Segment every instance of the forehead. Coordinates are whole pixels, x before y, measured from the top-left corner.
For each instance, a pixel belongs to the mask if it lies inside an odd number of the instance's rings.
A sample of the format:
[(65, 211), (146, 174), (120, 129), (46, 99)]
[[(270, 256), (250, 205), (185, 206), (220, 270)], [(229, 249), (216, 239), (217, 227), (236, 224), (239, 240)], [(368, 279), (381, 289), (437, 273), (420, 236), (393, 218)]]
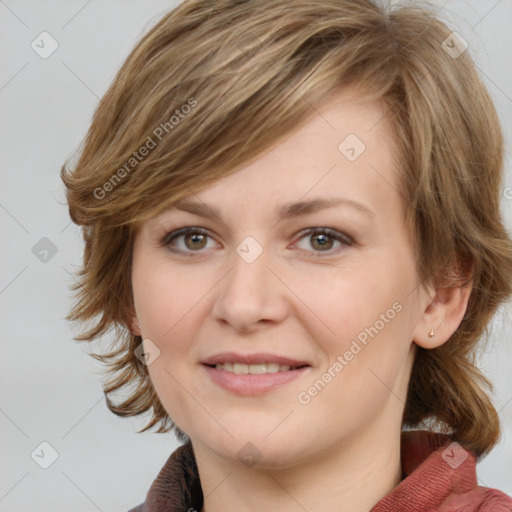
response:
[(284, 219), (288, 211), (290, 219), (298, 212), (307, 213), (321, 210), (316, 207), (321, 202), (334, 200), (348, 214), (365, 213), (368, 220), (373, 215), (382, 224), (396, 221), (403, 212), (403, 203), (399, 191), (396, 161), (397, 150), (392, 135), (392, 129), (383, 104), (369, 101), (352, 89), (346, 89), (337, 92), (312, 110), (311, 116), (302, 124), (277, 141), (273, 147), (249, 164), (244, 165), (209, 186), (185, 197), (155, 217), (157, 221), (171, 211), (178, 214), (181, 210), (205, 217), (218, 218), (233, 225), (247, 226), (256, 220), (272, 224), (278, 219)]
[(380, 205), (399, 198), (396, 159), (397, 148), (392, 136), (392, 131), (383, 105), (365, 100), (352, 90), (337, 93), (313, 110), (309, 119), (287, 135), (256, 160), (194, 195), (198, 198), (216, 200), (220, 208), (231, 203), (255, 207), (258, 203), (266, 209), (273, 203), (279, 204), (321, 196), (329, 197), (342, 195), (349, 199)]

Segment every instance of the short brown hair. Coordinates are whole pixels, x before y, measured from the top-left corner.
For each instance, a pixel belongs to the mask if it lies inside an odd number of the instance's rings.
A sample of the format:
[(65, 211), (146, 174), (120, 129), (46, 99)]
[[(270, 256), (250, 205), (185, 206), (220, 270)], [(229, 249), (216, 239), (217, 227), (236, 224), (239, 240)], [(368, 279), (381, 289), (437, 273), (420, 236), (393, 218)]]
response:
[[(499, 437), (499, 419), (487, 393), (490, 383), (474, 364), (475, 347), (498, 308), (512, 294), (512, 242), (504, 228), (499, 209), (503, 172), (503, 140), (497, 112), (466, 50), (456, 56), (447, 49), (454, 46), (453, 34), (430, 7), (405, 6), (389, 9), (372, 0), (218, 0), (190, 0), (168, 13), (143, 37), (125, 61), (96, 110), (77, 163), (72, 170), (67, 163), (61, 168), (72, 220), (82, 226), (85, 241), (84, 260), (76, 290), (78, 299), (67, 319), (93, 324), (75, 339), (88, 342), (114, 329), (116, 348), (109, 353), (92, 356), (108, 365), (112, 378), (103, 385), (109, 409), (119, 416), (134, 416), (152, 410), (152, 418), (142, 432), (159, 423), (158, 433), (176, 429), (152, 387), (146, 366), (133, 354), (141, 339), (130, 331), (133, 302), (130, 274), (132, 245), (138, 224), (191, 193), (196, 192), (248, 164), (315, 113), (315, 106), (342, 88), (355, 84), (372, 100), (384, 103), (399, 151), (399, 180), (407, 221), (416, 245), (418, 275), (422, 282), (457, 286), (471, 281), (473, 286), (464, 318), (448, 342), (430, 351), (418, 347), (411, 376), (403, 420), (404, 428), (431, 422), (480, 455), (492, 449)], [(133, 384), (128, 398), (116, 405), (110, 399), (111, 393)]]

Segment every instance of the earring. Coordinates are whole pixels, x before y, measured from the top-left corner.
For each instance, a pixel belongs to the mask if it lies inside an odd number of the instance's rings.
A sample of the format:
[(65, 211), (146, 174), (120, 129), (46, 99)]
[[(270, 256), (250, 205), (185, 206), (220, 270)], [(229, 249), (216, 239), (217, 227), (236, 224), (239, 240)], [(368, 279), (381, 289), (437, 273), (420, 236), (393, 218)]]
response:
[(428, 333), (428, 337), (432, 338), (433, 336), (434, 338), (435, 333), (434, 329), (433, 329)]

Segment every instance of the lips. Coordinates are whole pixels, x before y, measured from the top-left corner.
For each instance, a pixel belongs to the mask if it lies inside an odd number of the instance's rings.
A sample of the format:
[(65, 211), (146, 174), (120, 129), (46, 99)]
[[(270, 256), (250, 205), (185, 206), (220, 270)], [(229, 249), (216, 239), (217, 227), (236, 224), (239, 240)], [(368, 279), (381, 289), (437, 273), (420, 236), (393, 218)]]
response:
[(283, 356), (268, 353), (242, 354), (238, 354), (231, 352), (224, 353), (219, 353), (200, 362), (208, 366), (215, 366), (218, 364), (224, 364), (229, 363), (233, 365), (235, 364), (250, 365), (275, 364), (282, 366), (287, 366), (295, 368), (310, 366), (308, 362), (293, 359)]
[(225, 390), (238, 395), (249, 396), (257, 395), (271, 391), (295, 379), (311, 370), (311, 365), (305, 361), (297, 360), (286, 357), (268, 353), (248, 354), (244, 355), (233, 353), (219, 353), (200, 362), (213, 382)]

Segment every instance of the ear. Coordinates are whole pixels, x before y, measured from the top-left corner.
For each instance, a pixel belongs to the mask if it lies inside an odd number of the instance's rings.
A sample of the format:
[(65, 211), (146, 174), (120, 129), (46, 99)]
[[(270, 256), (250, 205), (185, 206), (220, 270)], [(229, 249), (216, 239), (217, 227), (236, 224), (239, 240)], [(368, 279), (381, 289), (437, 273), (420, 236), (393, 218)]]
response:
[[(437, 287), (429, 286), (423, 289), (423, 296), (421, 317), (414, 331), (413, 341), (418, 345), (426, 349), (435, 348), (445, 343), (458, 328), (465, 314), (472, 288), (472, 280), (461, 281), (459, 273), (459, 279), (445, 279), (446, 285)], [(433, 336), (428, 335), (433, 330)]]

